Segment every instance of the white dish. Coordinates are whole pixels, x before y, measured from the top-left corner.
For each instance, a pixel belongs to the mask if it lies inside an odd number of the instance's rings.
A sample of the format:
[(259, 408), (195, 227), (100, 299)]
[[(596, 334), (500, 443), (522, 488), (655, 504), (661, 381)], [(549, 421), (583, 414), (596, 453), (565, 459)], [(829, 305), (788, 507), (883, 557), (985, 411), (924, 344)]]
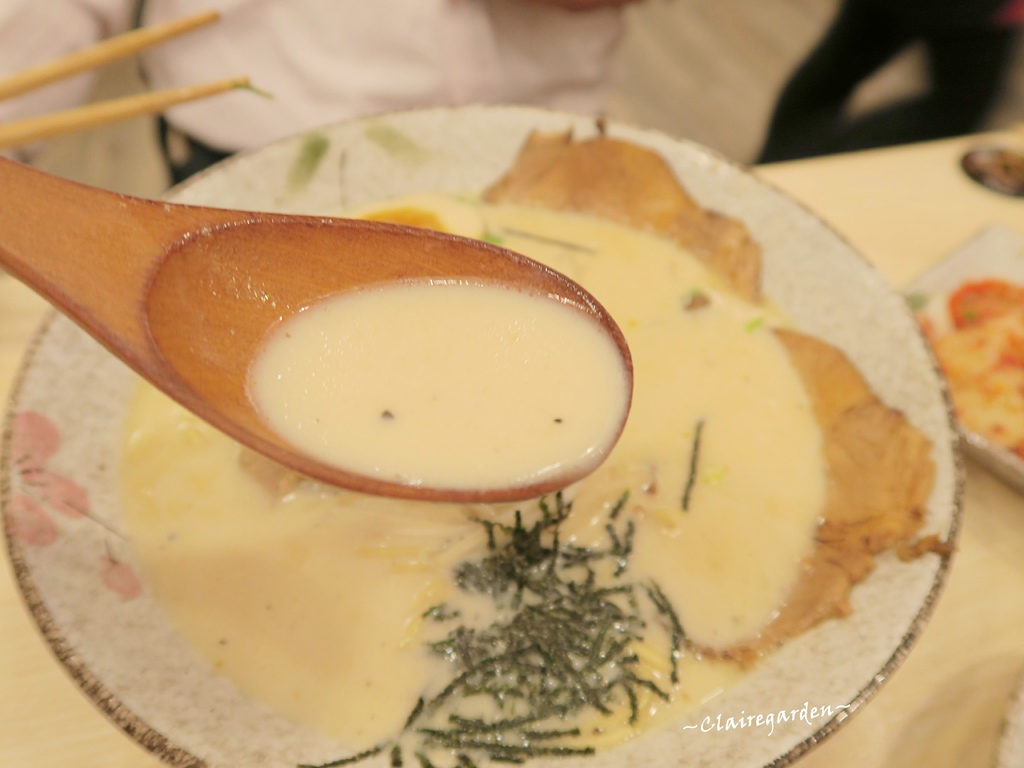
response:
[[(4, 433), (0, 482), (11, 559), (27, 605), (57, 657), (98, 707), (136, 740), (171, 765), (267, 768), (326, 762), (346, 753), (343, 747), (249, 700), (196, 656), (175, 633), (133, 573), (131, 550), (121, 536), (117, 465), (122, 419), (134, 380), (128, 371), (69, 321), (57, 316), (47, 321), (32, 344), (10, 405)], [(658, 133), (612, 124), (609, 134), (654, 148), (667, 159), (691, 194), (702, 204), (743, 220), (765, 251), (765, 293), (785, 311), (796, 326), (846, 351), (884, 401), (899, 409), (931, 440), (937, 472), (924, 531), (956, 542), (962, 485), (956, 438), (944, 386), (910, 311), (873, 268), (816, 217), (742, 168), (700, 147)], [(947, 572), (950, 559), (929, 555), (906, 564), (886, 554), (852, 596), (854, 614), (841, 621), (830, 621), (792, 641), (757, 665), (744, 679), (681, 722), (592, 757), (530, 762), (532, 766), (727, 765), (737, 768), (788, 765), (819, 743), (869, 700), (902, 661), (924, 627)], [(234, 158), (173, 191), (171, 198), (186, 203), (321, 214), (420, 191), (481, 189), (506, 171), (529, 131), (574, 128), (581, 137), (596, 131), (591, 120), (533, 109), (484, 107), (411, 112), (326, 127), (315, 141), (327, 149), (314, 168), (303, 164), (305, 137), (295, 137)], [(750, 721), (744, 728), (724, 728), (729, 717)], [(362, 764), (377, 768), (389, 764), (385, 755)]]
[(1011, 698), (1003, 724), (996, 764), (996, 768), (1024, 768), (1024, 679), (1018, 685)]
[[(916, 310), (927, 316), (944, 311), (946, 298), (960, 286), (969, 281), (989, 278), (1004, 279), (1024, 286), (1024, 236), (1002, 226), (994, 225), (985, 229), (915, 280), (907, 289), (908, 299)], [(1019, 491), (1024, 492), (1024, 460), (1009, 450), (996, 444), (961, 424), (960, 428), (968, 452), (982, 464)]]

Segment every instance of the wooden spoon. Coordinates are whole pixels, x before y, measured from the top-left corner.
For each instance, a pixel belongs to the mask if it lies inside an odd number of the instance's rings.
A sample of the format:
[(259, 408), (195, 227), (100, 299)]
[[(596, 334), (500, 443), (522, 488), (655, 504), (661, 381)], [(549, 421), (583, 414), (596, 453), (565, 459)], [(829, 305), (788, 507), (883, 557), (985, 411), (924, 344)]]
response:
[(192, 412), (246, 446), (302, 474), (330, 484), (371, 494), (435, 501), (493, 502), (531, 498), (563, 487), (596, 468), (588, 465), (533, 485), (465, 490), (408, 485), (349, 472), (301, 453), (267, 428), (246, 392), (249, 367), (271, 327), (323, 297), (366, 285), (413, 279), (454, 279), (495, 283), (559, 298), (595, 319), (620, 349), (631, 394), (632, 370), (628, 347), (616, 323), (591, 295), (564, 276), (516, 253), (479, 241), (416, 228), (352, 219), (307, 217), (180, 205), (120, 195), (76, 183), (0, 158), (0, 265), (56, 306), (134, 370)]

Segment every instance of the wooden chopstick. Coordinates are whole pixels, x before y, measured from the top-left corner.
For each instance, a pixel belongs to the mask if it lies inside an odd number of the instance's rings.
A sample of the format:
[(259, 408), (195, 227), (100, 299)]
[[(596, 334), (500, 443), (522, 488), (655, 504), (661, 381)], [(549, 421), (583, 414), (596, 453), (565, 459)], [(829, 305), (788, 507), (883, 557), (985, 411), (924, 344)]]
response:
[(145, 93), (97, 103), (36, 118), (31, 118), (0, 125), (0, 149), (28, 143), (89, 128), (124, 119), (159, 112), (176, 104), (203, 98), (237, 88), (248, 88), (250, 84), (248, 77), (238, 77), (204, 84)]
[(134, 30), (111, 38), (98, 44), (14, 74), (0, 81), (0, 100), (15, 96), (81, 72), (98, 67), (133, 54), (171, 38), (218, 20), (221, 16), (215, 10), (201, 13), (164, 23)]

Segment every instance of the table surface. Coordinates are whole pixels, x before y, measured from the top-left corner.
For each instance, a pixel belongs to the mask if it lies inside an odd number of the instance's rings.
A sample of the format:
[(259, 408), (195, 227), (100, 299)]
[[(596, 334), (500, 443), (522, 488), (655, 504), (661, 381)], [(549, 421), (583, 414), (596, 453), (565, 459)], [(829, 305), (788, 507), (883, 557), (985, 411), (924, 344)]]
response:
[[(968, 462), (963, 528), (951, 574), (928, 627), (907, 659), (871, 702), (834, 735), (799, 762), (800, 768), (875, 768), (991, 766), (1007, 697), (1024, 670), (1024, 499), (974, 463)], [(895, 287), (902, 286), (989, 224), (1000, 223), (1024, 234), (1024, 199), (997, 195), (969, 181), (959, 169), (959, 158), (967, 148), (994, 143), (1024, 145), (1024, 135), (1007, 132), (765, 166), (755, 172), (801, 201), (861, 251)], [(39, 768), (74, 765), (78, 768), (154, 768), (160, 764), (95, 710), (51, 655), (25, 610), (9, 567), (0, 570), (0, 765)], [(43, 302), (9, 276), (0, 275), (0, 403), (5, 402), (26, 344), (47, 308)]]

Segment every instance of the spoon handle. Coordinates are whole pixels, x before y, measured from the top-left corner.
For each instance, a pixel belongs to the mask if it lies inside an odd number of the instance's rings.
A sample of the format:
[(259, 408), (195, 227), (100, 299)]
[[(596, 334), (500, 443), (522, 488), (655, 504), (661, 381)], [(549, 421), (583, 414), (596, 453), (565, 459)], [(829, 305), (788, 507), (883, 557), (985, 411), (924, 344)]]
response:
[(170, 248), (192, 231), (239, 218), (226, 211), (175, 206), (96, 189), (0, 157), (0, 266), (62, 310), (102, 343), (135, 367), (153, 356), (143, 307), (150, 276)]

